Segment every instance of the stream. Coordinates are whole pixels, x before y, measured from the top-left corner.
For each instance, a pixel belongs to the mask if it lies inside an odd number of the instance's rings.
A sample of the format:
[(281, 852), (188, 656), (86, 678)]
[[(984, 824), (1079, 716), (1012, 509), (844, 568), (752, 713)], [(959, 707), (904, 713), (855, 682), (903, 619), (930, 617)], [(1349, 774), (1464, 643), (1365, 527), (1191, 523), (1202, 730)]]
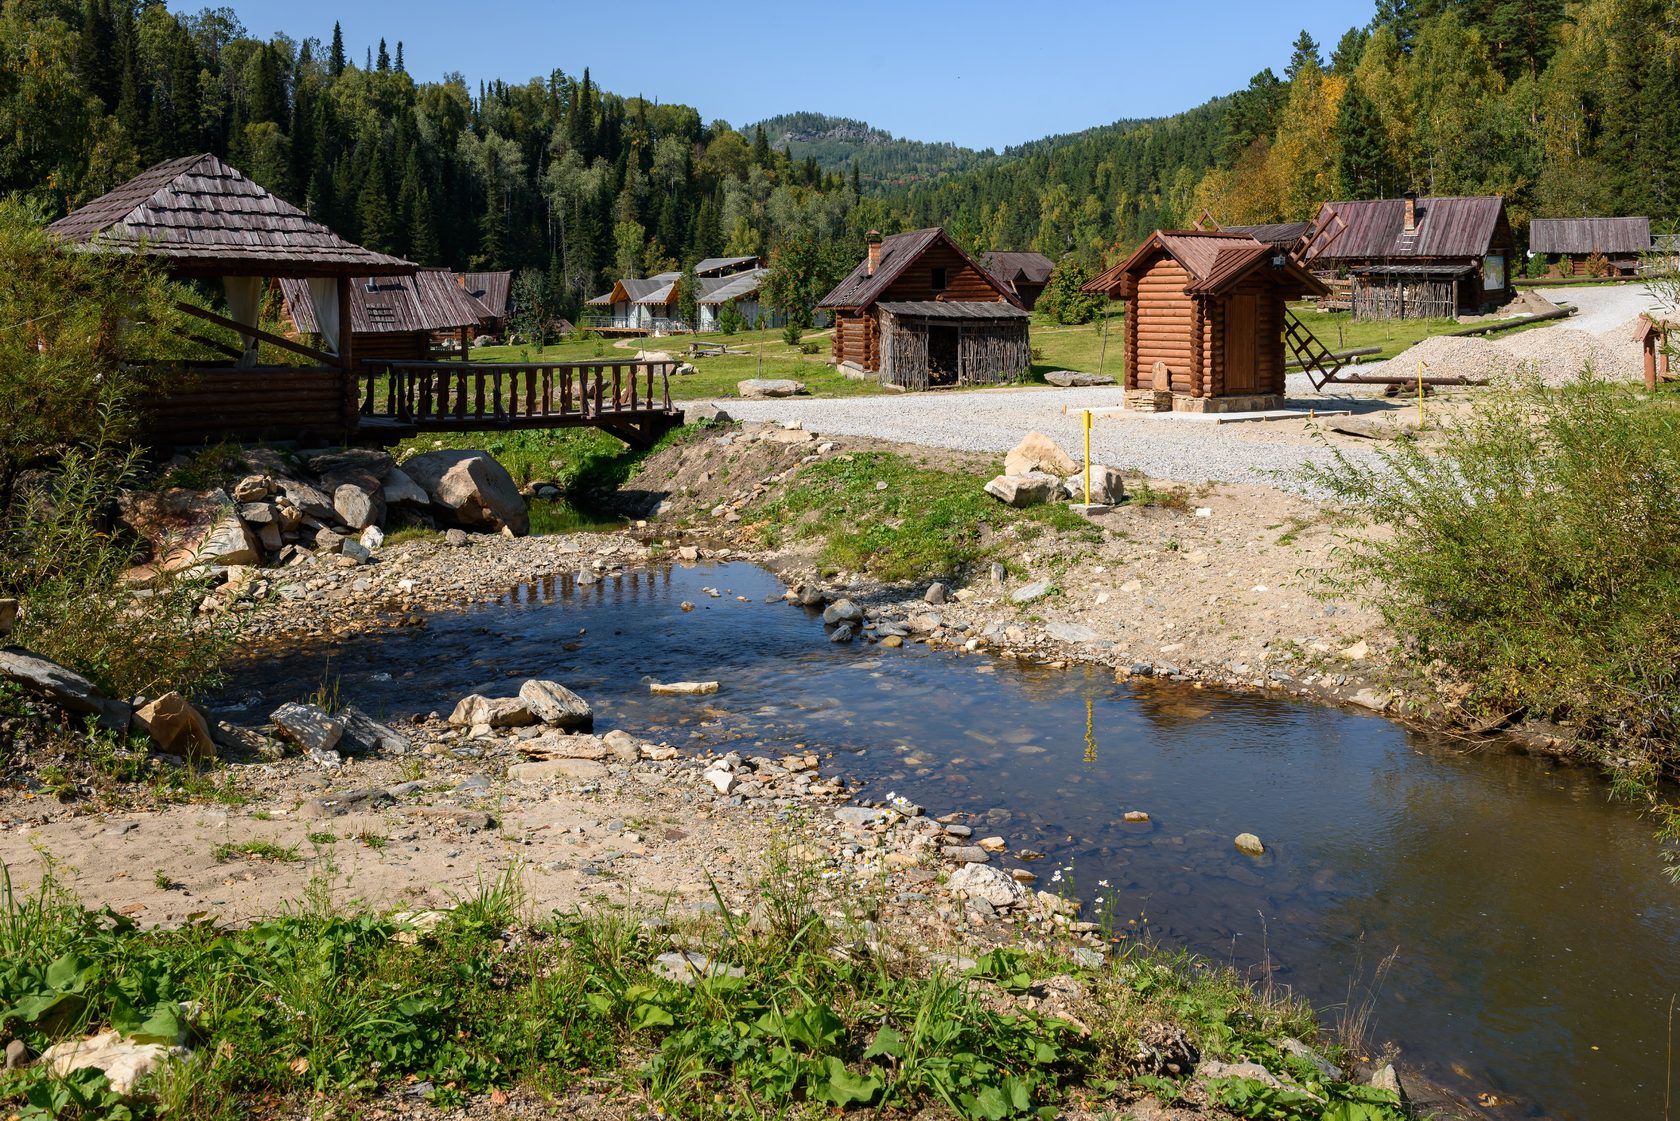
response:
[[(445, 712), (470, 691), (510, 695), (529, 676), (558, 679), (593, 702), (598, 724), (689, 747), (783, 750), (798, 744), (836, 755), (827, 768), (865, 780), (869, 798), (896, 792), (938, 813), (970, 811), (976, 831), (1047, 855), (1030, 866), (1045, 889), (1058, 868), (1093, 917), (1111, 911), (1117, 930), (1229, 963), (1309, 1000), (1334, 1025), (1343, 1006), (1363, 1004), (1385, 958), (1394, 956), (1373, 1002), (1373, 1037), (1400, 1043), (1403, 1062), (1469, 1098), (1488, 1093), (1508, 1103), (1501, 1116), (1592, 1119), (1659, 1118), (1665, 1105), (1671, 996), (1680, 990), (1680, 889), (1669, 884), (1652, 830), (1589, 769), (1410, 731), (1384, 719), (1271, 697), (1174, 685), (1117, 683), (1111, 674), (930, 650), (829, 644), (815, 615), (781, 602), (782, 583), (759, 567), (739, 563), (635, 570), (595, 585), (558, 578), (514, 589), (498, 602), (334, 644), (272, 651), (234, 672), (227, 699), (291, 700), (326, 675), (339, 677), (344, 697), (373, 713)], [(717, 679), (724, 685), (714, 697), (651, 697), (647, 680)], [(1233, 849), (1236, 833), (1255, 832), (1268, 850), (1255, 860)], [(1124, 823), (1127, 810), (1148, 811), (1148, 823)]]

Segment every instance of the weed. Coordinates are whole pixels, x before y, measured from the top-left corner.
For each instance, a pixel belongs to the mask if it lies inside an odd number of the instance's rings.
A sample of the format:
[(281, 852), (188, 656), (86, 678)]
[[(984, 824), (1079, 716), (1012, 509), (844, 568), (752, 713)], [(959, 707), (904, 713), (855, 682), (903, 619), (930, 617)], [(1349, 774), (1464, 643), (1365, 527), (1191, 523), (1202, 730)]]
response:
[(383, 850), (389, 846), (390, 840), (387, 836), (369, 831), (362, 831), (354, 834), (354, 839), (365, 847), (377, 851)]
[(278, 863), (293, 863), (300, 859), (296, 846), (282, 846), (263, 840), (249, 840), (238, 842), (226, 842), (216, 845), (212, 851), (213, 858), (218, 862), (228, 862), (240, 858)]
[(327, 831), (311, 831), (305, 837), (311, 845), (322, 846), (336, 844), (338, 837), (334, 833)]
[(163, 869), (158, 869), (154, 871), (153, 882), (158, 889), (167, 891), (172, 889), (174, 885), (171, 879)]

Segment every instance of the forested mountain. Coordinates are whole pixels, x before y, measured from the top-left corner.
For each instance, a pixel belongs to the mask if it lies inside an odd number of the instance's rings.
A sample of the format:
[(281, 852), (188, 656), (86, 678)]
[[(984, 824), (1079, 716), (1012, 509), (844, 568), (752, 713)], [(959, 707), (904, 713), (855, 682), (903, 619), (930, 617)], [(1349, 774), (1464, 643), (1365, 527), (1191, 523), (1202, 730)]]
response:
[(981, 152), (951, 144), (901, 139), (862, 121), (800, 111), (768, 118), (745, 130), (764, 129), (772, 147), (787, 150), (796, 161), (814, 158), (824, 170), (848, 173), (856, 165), (864, 191), (904, 185), (948, 173), (963, 171), (996, 156), (990, 150)]
[(1265, 70), (1236, 92), (1167, 119), (1124, 122), (1026, 144), (999, 155), (892, 139), (862, 123), (799, 113), (739, 131), (692, 108), (621, 97), (562, 71), (521, 83), (416, 82), (405, 70), (400, 26), (376, 46), (347, 46), (334, 28), (296, 28), (297, 36), (251, 37), (226, 8), (177, 18), (158, 0), (0, 0), (0, 190), (33, 197), (50, 218), (162, 158), (212, 150), (356, 240), (427, 263), (538, 270), (562, 305), (602, 290), (609, 277), (657, 272), (705, 255), (768, 253), (779, 263), (776, 288), (788, 301), (814, 300), (863, 253), (864, 232), (942, 223), (971, 248), (1033, 249), (1094, 265), (1130, 247), (1157, 226), (1183, 225), (1208, 208), (1224, 223), (1307, 218), (1323, 199), (1399, 193), (1504, 193), (1520, 232), (1532, 215), (1647, 214), (1664, 224), (1680, 211), (1680, 0), (1383, 0), (1371, 25), (1350, 29), (1328, 53), (1303, 32), (1283, 76)]

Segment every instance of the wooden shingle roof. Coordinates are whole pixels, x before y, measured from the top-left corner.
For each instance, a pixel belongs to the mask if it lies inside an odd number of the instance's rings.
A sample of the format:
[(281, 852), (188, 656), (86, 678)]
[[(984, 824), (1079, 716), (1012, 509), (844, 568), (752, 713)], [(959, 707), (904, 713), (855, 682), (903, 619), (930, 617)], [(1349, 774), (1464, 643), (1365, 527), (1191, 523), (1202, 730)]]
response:
[[(437, 270), (424, 270), (409, 276), (357, 277), (351, 283), (351, 330), (358, 334), (428, 332), (474, 326), (490, 315), (486, 307), (457, 284), (453, 274)], [(286, 278), (280, 281), (288, 313), (299, 332), (320, 333), (307, 285), (302, 279)]]
[(490, 317), (502, 317), (512, 310), (511, 295), (511, 270), (487, 272), (468, 272), (458, 274), (466, 291), (484, 305)]
[[(1488, 255), (1505, 206), (1500, 196), (1473, 197), (1421, 197), (1416, 200), (1416, 233), (1406, 235), (1404, 198), (1334, 202), (1325, 205), (1346, 223), (1346, 229), (1313, 258), (1325, 261), (1389, 258), (1478, 258)], [(1327, 212), (1321, 211), (1319, 229), (1328, 229), (1332, 221)]]
[(1652, 249), (1650, 222), (1648, 217), (1613, 217), (1609, 218), (1533, 219), (1529, 227), (1530, 249), (1538, 254), (1630, 254), (1647, 252)]
[(1142, 270), (1161, 251), (1174, 259), (1190, 277), (1184, 291), (1197, 295), (1217, 295), (1261, 267), (1294, 281), (1293, 287), (1311, 295), (1323, 295), (1327, 290), (1323, 282), (1278, 248), (1243, 233), (1224, 231), (1155, 231), (1130, 256), (1082, 286), (1083, 291), (1113, 296), (1120, 292), (1122, 277)]
[(1042, 284), (1047, 282), (1055, 267), (1054, 262), (1042, 254), (1034, 252), (996, 251), (987, 253), (983, 257), (983, 263), (993, 275), (1011, 284), (1022, 281), (1032, 284)]
[(48, 232), (63, 243), (91, 251), (140, 253), (164, 259), (178, 273), (206, 276), (231, 275), (289, 277), (396, 275), (414, 272), (415, 264), (350, 243), (293, 205), (282, 200), (213, 155), (203, 154), (162, 162), (53, 223)]
[(939, 226), (887, 236), (881, 242), (879, 266), (871, 276), (868, 271), (868, 257), (861, 261), (847, 277), (818, 304), (818, 308), (841, 308), (862, 309), (872, 304), (918, 259), (935, 244), (942, 243), (968, 263), (1006, 300), (1019, 307), (1019, 299), (1012, 289), (979, 264)]

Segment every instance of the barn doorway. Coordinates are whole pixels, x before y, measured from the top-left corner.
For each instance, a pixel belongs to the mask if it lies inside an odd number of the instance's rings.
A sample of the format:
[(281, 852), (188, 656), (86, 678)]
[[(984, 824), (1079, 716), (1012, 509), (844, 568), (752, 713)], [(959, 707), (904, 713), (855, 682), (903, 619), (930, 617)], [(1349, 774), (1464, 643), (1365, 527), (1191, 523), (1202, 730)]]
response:
[(927, 346), (930, 386), (957, 385), (959, 372), (960, 335), (958, 327), (952, 326), (929, 325)]

